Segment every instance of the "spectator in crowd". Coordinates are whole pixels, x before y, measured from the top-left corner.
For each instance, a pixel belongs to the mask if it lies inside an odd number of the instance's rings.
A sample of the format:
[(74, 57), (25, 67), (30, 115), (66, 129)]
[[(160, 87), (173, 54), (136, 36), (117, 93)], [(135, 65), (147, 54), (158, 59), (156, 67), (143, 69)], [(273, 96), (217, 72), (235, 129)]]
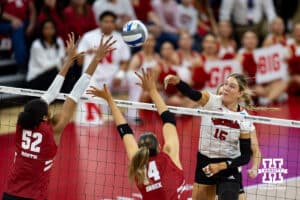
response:
[(64, 43), (61, 38), (57, 37), (57, 33), (56, 28), (54, 21), (47, 19), (41, 23), (41, 27), (40, 34), (39, 38), (34, 41), (31, 47), (29, 63), (29, 67), (26, 80), (28, 81), (28, 86), (34, 89), (45, 90), (49, 87), (59, 70), (58, 69), (62, 66), (62, 62), (65, 55)]
[(279, 17), (276, 17), (272, 22), (270, 26), (270, 32), (263, 42), (263, 46), (269, 46), (277, 44), (281, 44), (283, 46), (287, 46), (293, 43), (293, 39), (288, 37), (287, 33), (286, 35), (285, 32), (285, 28), (283, 19)]
[(196, 10), (192, 3), (192, 0), (182, 0), (182, 3), (178, 5), (178, 9), (177, 10), (178, 12), (177, 17), (178, 17), (177, 24), (177, 28), (178, 26), (180, 30), (188, 31), (193, 37), (196, 33), (197, 29), (197, 25), (198, 15)]
[(294, 26), (293, 35), (295, 42), (294, 44), (290, 45), (290, 48), (291, 56), (289, 60), (288, 59), (290, 77), (289, 90), (289, 92), (293, 95), (300, 95), (300, 23), (296, 23)]
[(155, 12), (159, 18), (159, 19), (161, 23), (162, 32), (157, 39), (157, 45), (156, 50), (160, 50), (160, 45), (166, 41), (168, 41), (172, 43), (176, 48), (178, 46), (177, 45), (179, 29), (177, 22), (178, 16), (177, 18), (178, 12), (178, 3), (174, 0), (154, 0), (152, 4), (153, 7)]
[(161, 58), (161, 59), (156, 68), (154, 69), (157, 76), (157, 85), (160, 90), (164, 93), (164, 97), (167, 104), (169, 105), (176, 106), (185, 107), (189, 106), (190, 101), (182, 96), (183, 95), (179, 94), (174, 86), (170, 85), (165, 88), (164, 81), (165, 77), (169, 75), (177, 75), (176, 68), (178, 64), (178, 56), (172, 43), (167, 41), (165, 41), (161, 46), (160, 52)]
[(200, 36), (203, 37), (208, 33), (211, 32), (215, 34), (217, 34), (217, 26), (216, 21), (210, 6), (209, 4), (209, 0), (196, 0), (195, 3), (196, 8), (198, 12), (198, 29), (197, 31)]
[[(153, 35), (150, 31), (147, 39), (143, 45), (142, 49), (138, 52), (133, 55), (129, 64), (129, 69), (127, 75), (129, 90), (129, 100), (132, 101), (144, 101), (149, 100), (149, 97), (144, 93), (143, 93), (142, 89), (138, 86), (135, 84), (140, 81), (139, 80), (137, 76), (136, 76), (134, 72), (141, 72), (141, 68), (147, 71), (147, 69), (151, 69), (157, 66), (160, 59), (159, 55), (154, 51), (155, 44), (156, 42), (154, 34)], [(140, 119), (139, 112), (135, 109), (128, 109), (128, 116), (132, 117), (134, 121), (134, 123), (139, 124), (143, 123), (141, 117)]]
[(0, 21), (2, 18), (3, 11), (4, 7), (4, 4), (5, 0), (0, 0)]
[(124, 24), (130, 20), (135, 19), (136, 19), (135, 13), (131, 3), (129, 0), (96, 0), (93, 5), (93, 9), (95, 14), (95, 16), (98, 20), (98, 18), (103, 12), (108, 11), (114, 12), (117, 16), (117, 20), (116, 25), (117, 30), (121, 30)]
[(231, 23), (228, 21), (220, 21), (218, 25), (219, 35), (218, 39), (219, 45), (219, 58), (224, 59), (232, 59), (235, 57), (236, 53), (237, 45), (234, 39), (233, 38), (233, 32)]
[(84, 33), (89, 31), (97, 27), (94, 13), (91, 7), (87, 2), (87, 0), (71, 0), (69, 6), (64, 9), (64, 14), (65, 24), (68, 31), (69, 32), (74, 32), (76, 36), (82, 36)]
[(63, 12), (63, 8), (61, 2), (62, 1), (52, 0), (43, 0), (43, 5), (42, 3), (41, 11), (38, 16), (37, 21), (39, 25), (45, 20), (47, 19), (51, 19), (54, 21), (57, 28), (57, 32), (58, 36), (62, 38), (65, 41), (67, 38), (67, 31), (65, 26)]
[(276, 16), (274, 5), (272, 0), (243, 0), (245, 1), (237, 0), (223, 0), (221, 6), (220, 10), (220, 14), (219, 21), (228, 21), (232, 20), (238, 41), (242, 38), (243, 33), (247, 31), (247, 30), (251, 30), (258, 33), (259, 38), (264, 38), (266, 34), (266, 28), (268, 28), (264, 26), (264, 14), (267, 18), (269, 24)]
[(194, 68), (192, 76), (193, 84), (194, 84), (193, 87), (199, 90), (203, 89), (207, 80), (208, 82), (210, 79), (209, 75), (205, 72), (204, 67), (206, 61), (215, 61), (219, 59), (218, 54), (218, 44), (217, 37), (215, 34), (209, 33), (204, 36), (202, 44), (203, 48), (203, 50), (200, 55), (201, 61), (201, 65), (198, 65), (200, 66)]
[(20, 72), (26, 72), (28, 55), (28, 51), (26, 45), (26, 36), (31, 36), (34, 31), (36, 19), (36, 10), (33, 1), (29, 0), (6, 0), (3, 14), (2, 19), (0, 22), (0, 33), (10, 35), (12, 40), (13, 50), (15, 55), (15, 59), (18, 66)]
[(79, 52), (87, 52), (84, 56), (83, 63), (83, 68), (86, 69), (94, 55), (94, 47), (97, 46), (103, 33), (106, 38), (112, 35), (116, 41), (113, 47), (117, 49), (116, 50), (108, 54), (98, 65), (103, 67), (97, 69), (93, 77), (96, 85), (99, 86), (103, 85), (105, 83), (110, 88), (114, 86), (120, 86), (120, 82), (125, 76), (125, 71), (127, 71), (129, 59), (130, 59), (130, 50), (128, 46), (124, 42), (120, 34), (116, 30), (116, 23), (117, 17), (114, 13), (109, 11), (105, 11), (100, 15), (99, 20), (99, 27), (84, 34), (79, 44), (78, 49)]
[(243, 72), (249, 79), (249, 85), (251, 88), (255, 86), (256, 82), (255, 77), (256, 77), (257, 65), (254, 59), (253, 52), (257, 47), (258, 45), (258, 38), (256, 33), (252, 31), (248, 31), (244, 33), (242, 40), (242, 47), (238, 52), (238, 58), (240, 61), (242, 66)]
[(276, 12), (283, 20), (286, 30), (284, 30), (289, 32), (292, 31), (293, 25), (293, 19), (296, 16), (300, 5), (299, 0), (290, 0), (286, 1), (282, 0), (273, 0)]
[(244, 73), (248, 74), (249, 76), (255, 80), (255, 81), (252, 82), (252, 89), (254, 93), (254, 94), (258, 99), (260, 105), (266, 106), (271, 104), (275, 102), (276, 101), (283, 101), (287, 99), (285, 92), (287, 88), (287, 83), (283, 78), (272, 81), (267, 82), (263, 84), (257, 84), (256, 80), (255, 79), (258, 68), (258, 64), (255, 60), (254, 55), (253, 53), (258, 43), (258, 39), (256, 33), (255, 33), (251, 31), (248, 31), (244, 33), (242, 44), (243, 42), (243, 48), (239, 52), (241, 56), (241, 62), (243, 67)]
[(192, 72), (194, 67), (197, 67), (201, 65), (201, 60), (199, 54), (195, 51), (192, 50), (192, 44), (193, 40), (189, 32), (185, 31), (182, 31), (179, 36), (178, 46), (179, 46), (178, 50), (177, 51), (177, 63), (178, 63), (176, 68), (175, 68), (180, 79), (188, 83), (188, 84), (192, 84)]
[(161, 33), (161, 22), (159, 18), (155, 12), (154, 11), (151, 2), (151, 0), (131, 0), (132, 5), (137, 18), (138, 19), (140, 20), (147, 26), (148, 30), (154, 34), (155, 38), (159, 36)]

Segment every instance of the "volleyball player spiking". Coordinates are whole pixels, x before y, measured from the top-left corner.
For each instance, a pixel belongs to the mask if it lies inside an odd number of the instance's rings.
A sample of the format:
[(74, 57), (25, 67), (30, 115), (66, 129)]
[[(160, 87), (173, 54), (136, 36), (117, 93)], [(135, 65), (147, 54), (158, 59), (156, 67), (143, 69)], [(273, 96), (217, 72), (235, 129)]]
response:
[(136, 183), (137, 186), (142, 195), (144, 200), (151, 200), (155, 199), (164, 200), (187, 199), (187, 192), (184, 185), (186, 184), (179, 155), (179, 139), (177, 134), (175, 117), (167, 108), (165, 103), (157, 90), (155, 80), (154, 82), (153, 74), (149, 69), (147, 73), (142, 69), (142, 75), (136, 73), (141, 81), (140, 85), (144, 91), (148, 92), (156, 107), (163, 123), (162, 129), (164, 142), (162, 149), (160, 149), (159, 143), (155, 134), (148, 132), (143, 133), (139, 138), (137, 143), (134, 137), (133, 132), (120, 111), (117, 107), (111, 95), (106, 86), (101, 91), (94, 87), (86, 93), (105, 99), (110, 107), (118, 130), (125, 147), (130, 162), (129, 171), (129, 178)]
[[(252, 135), (251, 133), (250, 139), (251, 141), (251, 149), (252, 155), (251, 153), (252, 167), (246, 172), (248, 172), (248, 176), (253, 179), (254, 178), (256, 178), (258, 174), (258, 170), (261, 162), (262, 157), (256, 132), (255, 130)], [(242, 169), (240, 166), (239, 170), (240, 178), (240, 185), (239, 196), (239, 200), (246, 200), (245, 190), (244, 190), (242, 173)], [(223, 89), (224, 84), (221, 84), (217, 89), (216, 94), (219, 95), (223, 95), (223, 93), (224, 87)]]
[(67, 42), (67, 51), (68, 55), (62, 68), (45, 94), (39, 99), (35, 99), (28, 102), (24, 107), (24, 111), (19, 114), (16, 130), (16, 137), (15, 158), (9, 174), (6, 188), (2, 198), (4, 200), (22, 200), (27, 199), (43, 200), (47, 199), (47, 190), (49, 182), (51, 167), (54, 161), (54, 156), (56, 155), (57, 147), (54, 140), (54, 134), (60, 134), (71, 119), (75, 110), (77, 102), (88, 86), (91, 77), (95, 70), (100, 60), (105, 57), (108, 52), (114, 50), (112, 46), (114, 43), (111, 36), (105, 43), (102, 38), (100, 44), (96, 50), (95, 55), (88, 68), (75, 84), (70, 94), (65, 101), (60, 112), (51, 117), (49, 110), (49, 105), (58, 95), (64, 81), (65, 76), (74, 60), (82, 53), (77, 54), (74, 34), (71, 33)]
[[(196, 200), (215, 200), (217, 192), (219, 200), (237, 200), (239, 195), (240, 181), (238, 167), (249, 163), (251, 152), (251, 146), (250, 135), (256, 130), (252, 122), (245, 120), (233, 120), (214, 118), (210, 116), (203, 116), (202, 120), (198, 151), (196, 168), (192, 198)], [(182, 81), (176, 76), (170, 75), (165, 79), (165, 83), (175, 85), (178, 90), (183, 94), (196, 102), (205, 109), (227, 113), (239, 113), (242, 115), (247, 115), (247, 111), (239, 105), (240, 100), (244, 102), (246, 108), (251, 107), (249, 90), (245, 76), (241, 74), (231, 74), (225, 81), (223, 88), (223, 95), (216, 95), (206, 91), (199, 91), (192, 89), (189, 85)], [(215, 189), (218, 184), (218, 191)]]

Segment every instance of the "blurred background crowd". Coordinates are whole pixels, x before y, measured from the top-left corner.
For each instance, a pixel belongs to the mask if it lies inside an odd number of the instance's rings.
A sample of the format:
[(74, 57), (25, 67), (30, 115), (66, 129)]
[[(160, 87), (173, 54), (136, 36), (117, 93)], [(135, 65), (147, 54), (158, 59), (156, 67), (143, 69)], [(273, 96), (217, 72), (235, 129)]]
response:
[[(141, 68), (153, 68), (157, 73), (157, 80), (169, 104), (181, 106), (191, 106), (191, 102), (186, 100), (172, 88), (163, 89), (163, 79), (168, 74), (177, 74), (182, 79), (198, 89), (204, 89), (213, 75), (205, 69), (205, 64), (210, 61), (235, 60), (239, 63), (240, 70), (249, 76), (249, 81), (253, 90), (254, 102), (264, 105), (269, 105), (277, 102), (281, 103), (286, 101), (289, 95), (300, 95), (300, 4), (298, 0), (160, 0), (1, 0), (2, 15), (0, 21), (0, 85), (6, 85), (45, 90), (51, 83), (62, 64), (65, 54), (65, 46), (64, 42), (69, 32), (74, 32), (80, 40), (78, 50), (86, 52), (85, 56), (78, 60), (70, 70), (63, 91), (68, 93), (86, 66), (102, 33), (109, 35), (114, 34), (117, 39), (118, 52), (110, 55), (98, 65), (106, 66), (106, 71), (98, 72), (96, 79), (99, 86), (104, 82), (109, 82), (112, 89), (125, 91), (130, 100), (137, 101), (149, 101), (146, 94), (144, 94), (135, 87), (132, 72)], [(254, 52), (257, 48), (268, 47), (273, 45), (280, 45), (281, 49), (285, 49), (284, 61), (287, 66), (285, 70), (287, 75), (282, 78), (260, 84), (255, 79), (259, 64), (255, 59)], [(143, 47), (138, 49), (131, 49), (123, 43), (119, 34), (124, 24), (131, 19), (139, 19), (146, 25), (149, 31), (149, 36)]]

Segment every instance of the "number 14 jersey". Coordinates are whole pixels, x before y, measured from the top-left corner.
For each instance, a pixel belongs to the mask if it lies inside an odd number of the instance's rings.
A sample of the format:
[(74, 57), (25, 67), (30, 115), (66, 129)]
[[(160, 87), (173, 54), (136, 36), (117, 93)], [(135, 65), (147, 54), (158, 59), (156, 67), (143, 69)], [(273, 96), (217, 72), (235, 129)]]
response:
[(156, 199), (163, 200), (188, 200), (188, 193), (184, 176), (183, 171), (177, 167), (168, 155), (164, 152), (160, 152), (159, 154), (150, 158), (147, 167), (146, 171), (146, 175), (148, 178), (148, 182), (137, 186), (143, 196), (143, 200), (152, 200)]
[(16, 148), (14, 162), (11, 168), (8, 179), (7, 186), (5, 192), (11, 195), (28, 198), (35, 199), (40, 199), (42, 200), (47, 198), (47, 190), (49, 182), (51, 168), (53, 163), (53, 160), (57, 150), (57, 147), (54, 140), (53, 133), (52, 125), (48, 122), (41, 122), (38, 127), (32, 130), (27, 130), (23, 129), (19, 126), (17, 126), (16, 133)]

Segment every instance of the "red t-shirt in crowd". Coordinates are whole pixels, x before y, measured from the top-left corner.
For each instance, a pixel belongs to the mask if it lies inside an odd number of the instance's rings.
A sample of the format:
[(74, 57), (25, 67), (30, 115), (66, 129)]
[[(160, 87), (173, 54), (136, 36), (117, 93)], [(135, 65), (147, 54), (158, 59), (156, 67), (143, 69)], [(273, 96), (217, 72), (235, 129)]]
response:
[(96, 28), (97, 26), (95, 19), (95, 17), (92, 9), (91, 6), (87, 6), (87, 10), (86, 13), (81, 15), (77, 14), (73, 7), (69, 6), (65, 8), (64, 13), (65, 24), (67, 28), (67, 32), (73, 32), (78, 36), (82, 36), (84, 33)]
[(28, 19), (29, 15), (29, 5), (32, 1), (33, 4), (33, 1), (31, 0), (6, 0), (5, 3), (4, 11), (9, 14), (14, 16), (17, 17), (23, 21)]

